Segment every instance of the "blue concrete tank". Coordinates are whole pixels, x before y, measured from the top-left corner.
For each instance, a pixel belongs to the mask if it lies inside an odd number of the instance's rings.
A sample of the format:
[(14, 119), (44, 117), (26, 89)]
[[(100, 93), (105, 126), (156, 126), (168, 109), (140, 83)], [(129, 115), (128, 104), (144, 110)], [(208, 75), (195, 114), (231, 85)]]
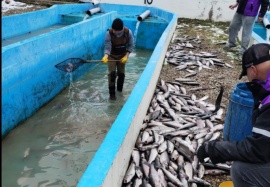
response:
[(253, 106), (254, 103), (252, 94), (248, 88), (247, 87), (245, 83), (238, 83), (232, 91), (231, 93), (229, 102), (227, 110), (224, 128), (223, 132), (223, 136), (224, 140), (231, 141), (239, 141), (243, 139), (247, 136), (252, 134), (252, 121), (251, 123)]

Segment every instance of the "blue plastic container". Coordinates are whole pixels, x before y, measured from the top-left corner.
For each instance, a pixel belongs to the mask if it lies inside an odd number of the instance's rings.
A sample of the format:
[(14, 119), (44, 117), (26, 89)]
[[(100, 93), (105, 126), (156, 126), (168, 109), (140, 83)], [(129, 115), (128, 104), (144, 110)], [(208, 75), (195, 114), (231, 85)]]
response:
[(245, 83), (238, 83), (231, 93), (229, 102), (227, 110), (224, 128), (223, 132), (223, 136), (224, 140), (231, 141), (239, 141), (252, 134), (252, 115), (253, 105), (254, 103), (252, 94), (248, 88), (247, 87)]

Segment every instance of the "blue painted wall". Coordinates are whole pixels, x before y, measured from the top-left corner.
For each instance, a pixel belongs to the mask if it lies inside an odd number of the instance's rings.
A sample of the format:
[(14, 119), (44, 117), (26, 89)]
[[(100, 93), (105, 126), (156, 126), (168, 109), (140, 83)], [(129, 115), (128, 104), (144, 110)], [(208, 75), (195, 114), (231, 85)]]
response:
[[(113, 20), (117, 17), (123, 18), (124, 24), (130, 28), (134, 34), (137, 20), (129, 18), (126, 14), (129, 10), (132, 16), (141, 14), (145, 11), (145, 7), (139, 7), (136, 13), (137, 8), (130, 6), (118, 6), (106, 4), (101, 4), (102, 13), (98, 16), (92, 17), (83, 22), (78, 22), (56, 30), (3, 47), (2, 48), (2, 136), (6, 134), (21, 122), (29, 117), (37, 110), (50, 100), (69, 84), (70, 80), (66, 80), (65, 72), (60, 71), (53, 66), (69, 58), (100, 59), (103, 54), (105, 32), (110, 27)], [(68, 4), (66, 5), (56, 5), (48, 9), (33, 12), (20, 15), (2, 17), (2, 38), (14, 36), (53, 25), (61, 21), (62, 15), (77, 12), (84, 12), (90, 8), (92, 4), (80, 4), (72, 5)], [(168, 24), (166, 21), (170, 19), (170, 16), (153, 8), (150, 13), (155, 16), (160, 16), (164, 21), (142, 22), (138, 33), (137, 46), (149, 49), (154, 49), (162, 33)], [(73, 73), (73, 80), (78, 79), (92, 69), (95, 64), (93, 63), (81, 67)], [(23, 21), (21, 30), (15, 29)], [(125, 9), (124, 13), (120, 12)]]
[(18, 14), (10, 16), (6, 16), (2, 17), (2, 40), (8, 38), (16, 36), (37, 30), (46, 27), (56, 24), (61, 22), (61, 16), (62, 14), (66, 14), (74, 12), (79, 12), (87, 10), (94, 7), (93, 6), (93, 5), (89, 3), (84, 3), (86, 4), (78, 4), (75, 6), (71, 4), (68, 4), (63, 6), (55, 5), (47, 9), (39, 10), (40, 11), (35, 11), (23, 14)]
[[(66, 80), (65, 73), (55, 68), (56, 64), (73, 57), (80, 57), (86, 59), (98, 59), (102, 56), (103, 41), (107, 26), (116, 17), (116, 12), (106, 14), (97, 19), (92, 19), (86, 22), (82, 22), (66, 27), (54, 31), (49, 34), (46, 34), (7, 46), (2, 49), (2, 136), (12, 129), (21, 121), (25, 119), (60, 92), (63, 88), (69, 84), (70, 80)], [(73, 73), (74, 80), (78, 79), (91, 69), (94, 64), (90, 64), (81, 67)]]
[(263, 23), (258, 23), (256, 22), (254, 26), (253, 31), (263, 39), (265, 40), (266, 38), (266, 29)]

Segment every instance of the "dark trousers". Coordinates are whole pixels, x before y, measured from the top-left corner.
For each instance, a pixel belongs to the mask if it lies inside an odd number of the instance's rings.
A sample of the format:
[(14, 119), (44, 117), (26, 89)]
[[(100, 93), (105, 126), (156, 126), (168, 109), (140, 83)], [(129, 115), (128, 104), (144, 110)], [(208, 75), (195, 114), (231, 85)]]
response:
[(231, 174), (232, 180), (234, 184), (234, 187), (270, 187), (270, 163), (259, 164), (257, 163), (246, 163), (238, 161), (234, 161), (231, 170)]
[(108, 63), (108, 81), (109, 91), (110, 95), (115, 95), (115, 90), (116, 80), (117, 82), (117, 90), (121, 92), (122, 91), (125, 77), (125, 64), (124, 64), (119, 61), (110, 62), (110, 60), (119, 60), (124, 56), (122, 55), (110, 55), (108, 58), (109, 62)]

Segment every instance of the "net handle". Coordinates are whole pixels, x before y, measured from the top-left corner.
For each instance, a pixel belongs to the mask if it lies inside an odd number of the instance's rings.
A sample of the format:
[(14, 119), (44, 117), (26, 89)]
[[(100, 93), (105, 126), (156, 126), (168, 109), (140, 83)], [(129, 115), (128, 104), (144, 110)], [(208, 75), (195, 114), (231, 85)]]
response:
[[(102, 60), (84, 60), (85, 63), (98, 62), (102, 62)], [(114, 62), (119, 61), (121, 60), (108, 60), (108, 62)]]

